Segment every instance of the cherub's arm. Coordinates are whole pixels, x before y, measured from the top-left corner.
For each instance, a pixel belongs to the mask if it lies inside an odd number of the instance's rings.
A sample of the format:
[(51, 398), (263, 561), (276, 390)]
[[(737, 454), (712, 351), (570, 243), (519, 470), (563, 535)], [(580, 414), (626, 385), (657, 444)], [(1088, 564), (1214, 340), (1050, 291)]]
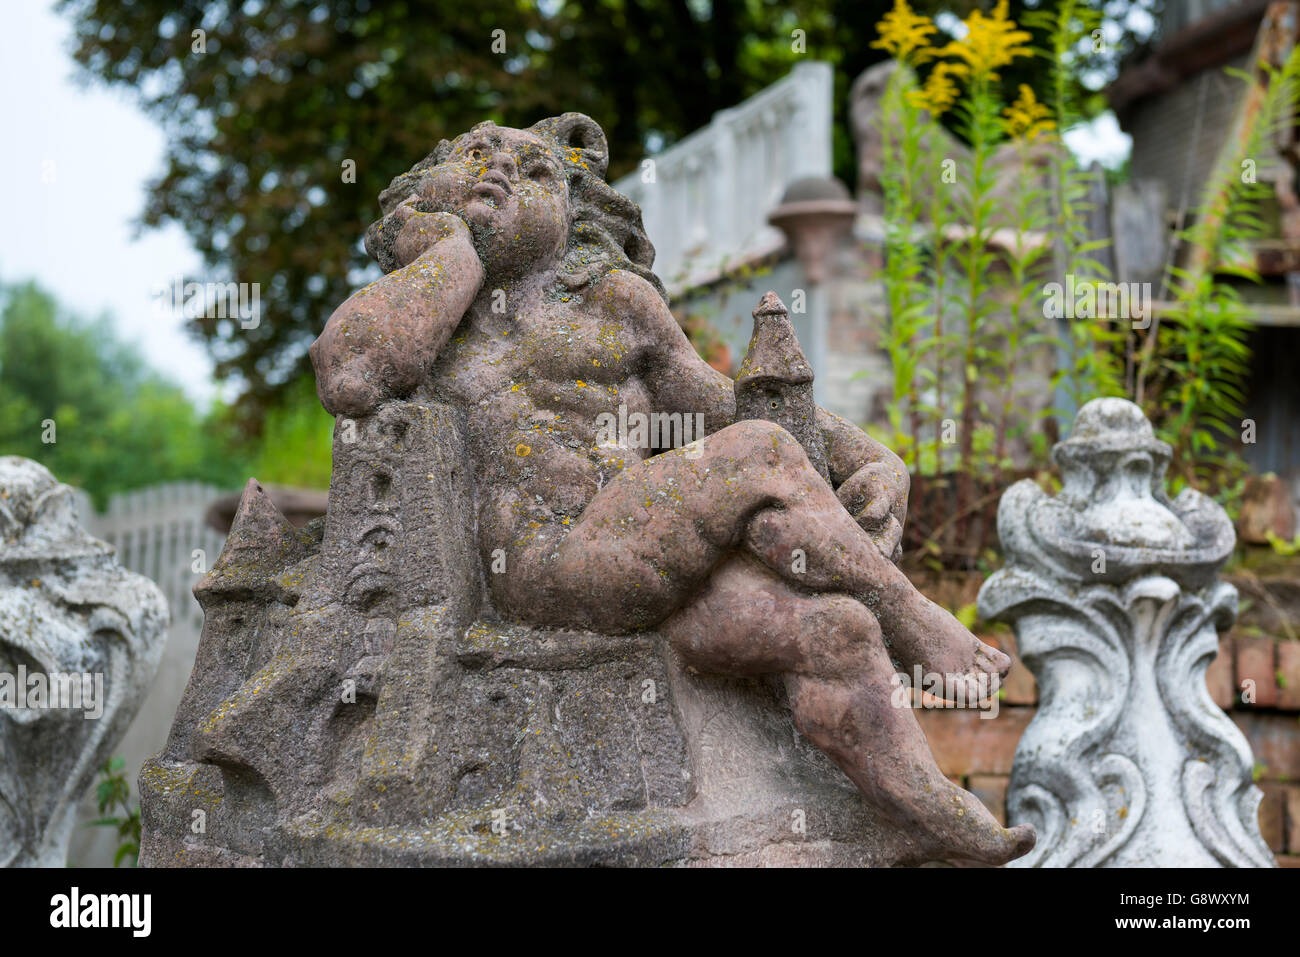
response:
[(817, 418), (825, 441), (830, 477), (840, 500), (863, 528), (871, 534), (886, 555), (897, 559), (906, 515), (910, 476), (904, 464), (896, 454), (838, 415), (818, 407)]
[(664, 302), (647, 283), (638, 279), (635, 283), (627, 283), (621, 291), (628, 302), (626, 307), (640, 313), (644, 321), (639, 324), (644, 340), (644, 358), (643, 379), (650, 390), (654, 409), (669, 413), (704, 414), (706, 435), (730, 425), (735, 416), (735, 401), (732, 380), (707, 364), (698, 354)]
[(319, 338), (311, 345), (310, 354), (316, 371), (319, 400), (331, 414), (362, 415), (373, 411), (383, 400), (409, 395), (425, 375), (479, 291), (485, 274), (464, 221), (449, 213), (414, 214), (403, 227), (396, 246), (406, 264), (355, 293), (332, 314)]

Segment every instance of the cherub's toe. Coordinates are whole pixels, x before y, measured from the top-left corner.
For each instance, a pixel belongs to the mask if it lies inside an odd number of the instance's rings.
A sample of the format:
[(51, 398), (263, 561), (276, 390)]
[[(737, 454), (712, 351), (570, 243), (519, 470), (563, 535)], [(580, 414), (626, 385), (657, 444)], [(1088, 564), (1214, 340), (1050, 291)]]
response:
[(1014, 860), (1029, 852), (1036, 844), (1037, 837), (1035, 827), (1029, 824), (1015, 826), (1007, 830), (1012, 835), (1013, 843), (1013, 853), (1007, 860)]
[(976, 664), (979, 669), (995, 674), (999, 678), (1005, 678), (1011, 668), (1012, 660), (1006, 653), (982, 643), (976, 654)]

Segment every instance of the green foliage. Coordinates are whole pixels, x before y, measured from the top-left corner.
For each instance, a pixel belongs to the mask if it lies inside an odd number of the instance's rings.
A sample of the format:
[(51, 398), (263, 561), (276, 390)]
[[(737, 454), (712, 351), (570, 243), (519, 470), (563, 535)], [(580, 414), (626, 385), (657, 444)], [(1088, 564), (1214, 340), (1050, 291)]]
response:
[(968, 603), (955, 610), (954, 616), (965, 628), (969, 629), (973, 628), (978, 620), (978, 609), (976, 603)]
[[(220, 320), (196, 319), (193, 327), (217, 359), (218, 378), (232, 377), (247, 389), (238, 404), (243, 423), (252, 431), (294, 378), (310, 371), (304, 348), (330, 313), (373, 268), (359, 246), (360, 231), (377, 215), (376, 195), (390, 180), (447, 138), (485, 119), (522, 126), (570, 109), (585, 112), (602, 124), (610, 140), (613, 177), (628, 171), (648, 151), (672, 143), (786, 74), (799, 60), (825, 59), (835, 67), (835, 171), (851, 182), (855, 165), (847, 115), (849, 85), (861, 71), (884, 57), (869, 45), (890, 0), (793, 0), (779, 4), (749, 0), (561, 0), (540, 4), (501, 0), (392, 0), (382, 3), (330, 0), (312, 3), (225, 2), (214, 0), (58, 0), (76, 30), (75, 57), (91, 75), (132, 91), (163, 124), (169, 140), (166, 171), (153, 185), (142, 219), (147, 226), (179, 222), (204, 256), (214, 281), (259, 282), (266, 321), (251, 331)], [(927, 0), (918, 7), (967, 12), (974, 0)], [(505, 53), (492, 49), (495, 30), (503, 31)], [(1026, 82), (1028, 66), (1010, 71), (1012, 82)], [(355, 162), (355, 182), (344, 182), (343, 166)], [(203, 52), (196, 51), (195, 29), (203, 30)], [(1137, 0), (1110, 0), (1124, 8)]]
[(263, 483), (309, 488), (328, 488), (331, 474), (334, 419), (324, 410), (316, 394), (314, 378), (302, 376), (291, 385), (284, 402), (269, 410), (250, 473)]
[[(1123, 337), (1111, 318), (1080, 318), (1056, 326), (1045, 306), (1045, 281), (1092, 283), (1109, 278), (1097, 252), (1106, 244), (1088, 237), (1090, 173), (1080, 167), (1058, 135), (1091, 110), (1079, 78), (1104, 15), (1076, 0), (1061, 0), (1025, 14), (1024, 31), (1001, 4), (967, 22), (967, 38), (955, 43), (926, 38), (914, 44), (899, 26), (881, 26), (882, 42), (903, 54), (882, 102), (885, 284), (890, 312), (882, 342), (895, 374), (887, 443), (901, 453), (916, 479), (913, 489), (919, 513), (911, 525), (921, 561), (934, 566), (959, 559), (974, 568), (982, 561), (993, 526), (990, 508), (1014, 467), (1013, 443), (1025, 444), (1038, 461), (1046, 461), (1049, 443), (1045, 428), (1064, 411), (1043, 402), (1040, 369), (1051, 368), (1049, 388), (1077, 406), (1096, 396), (1123, 394)], [(1045, 102), (1025, 83), (1008, 103), (1006, 76), (1032, 60)], [(928, 69), (923, 82), (912, 73), (917, 63)], [(914, 25), (913, 40), (929, 31)]]
[(1284, 557), (1291, 557), (1300, 554), (1300, 534), (1290, 541), (1280, 537), (1270, 529), (1266, 533), (1267, 540), (1274, 553)]
[[(922, 140), (926, 128), (919, 110), (908, 101), (917, 88), (911, 69), (901, 64), (890, 78), (882, 102), (882, 112), (887, 118), (882, 168), (892, 174), (883, 177), (887, 314), (881, 344), (891, 359), (893, 374), (892, 402), (889, 408), (893, 447), (914, 470), (921, 458), (921, 422), (935, 412), (922, 400), (922, 389), (928, 364), (922, 360), (935, 354), (942, 332), (931, 329), (931, 306), (943, 301), (940, 293), (933, 302), (923, 281), (926, 265), (922, 228), (922, 197), (918, 183), (936, 178)], [(935, 188), (928, 212), (932, 214), (931, 242), (935, 249), (945, 244), (933, 241), (947, 204), (941, 191)]]
[[(1031, 435), (1033, 422), (1017, 375), (1034, 352), (1054, 349), (1055, 339), (1034, 334), (1041, 322), (1042, 267), (1052, 250), (1047, 213), (1053, 198), (1034, 162), (1034, 139), (1044, 131), (1042, 119), (1016, 127), (1013, 150), (1025, 170), (1010, 197), (997, 196), (999, 148), (1008, 142), (1002, 86), (993, 70), (1028, 55), (1013, 22), (1006, 36), (980, 45), (974, 70), (950, 52), (961, 44), (918, 49), (899, 63), (882, 102), (885, 277), (889, 314), (882, 343), (895, 371), (889, 442), (917, 475), (938, 475), (953, 469), (988, 482), (1010, 467), (1008, 444), (1012, 438)], [(944, 111), (970, 152), (961, 154), (938, 123)], [(911, 62), (933, 64), (923, 85), (914, 77)], [(972, 488), (960, 490), (958, 507), (971, 505)], [(943, 86), (945, 77), (963, 79), (961, 88)], [(993, 243), (998, 231), (1009, 240)], [(983, 60), (991, 46), (1000, 51)]]
[[(1091, 240), (1088, 234), (1088, 214), (1094, 210), (1088, 198), (1091, 174), (1081, 168), (1067, 149), (1052, 150), (1048, 156), (1051, 187), (1049, 234), (1056, 247), (1061, 282), (1070, 274), (1078, 281), (1107, 281), (1110, 277), (1108, 268), (1093, 254), (1109, 244), (1104, 240)], [(1085, 118), (1077, 80), (1080, 46), (1086, 48), (1094, 31), (1102, 27), (1102, 13), (1076, 0), (1063, 0), (1053, 9), (1029, 11), (1024, 15), (1025, 25), (1043, 32), (1047, 44), (1038, 51), (1048, 62), (1050, 104), (1057, 130), (1067, 130)], [(1093, 398), (1124, 395), (1120, 357), (1124, 354), (1124, 337), (1111, 319), (1096, 317), (1068, 322), (1059, 338), (1059, 361), (1052, 387), (1062, 390), (1074, 410)]]
[[(1027, 87), (1006, 110), (1001, 75), (1024, 36), (1010, 20), (988, 34), (989, 63), (979, 68), (973, 47), (912, 45), (901, 60), (883, 104), (886, 285), (890, 314), (883, 342), (896, 374), (887, 443), (900, 450), (917, 479), (917, 499), (928, 477), (956, 471), (955, 504), (940, 490), (938, 506), (957, 513), (924, 533), (955, 532), (955, 540), (978, 551), (981, 539), (968, 540), (967, 517), (982, 508), (977, 488), (1001, 483), (1012, 467), (1010, 439), (1025, 440), (1038, 461), (1046, 461), (1048, 441), (1040, 426), (1102, 395), (1132, 395), (1175, 451), (1172, 492), (1190, 483), (1214, 493), (1232, 513), (1242, 496), (1245, 466), (1235, 449), (1249, 368), (1247, 305), (1226, 278), (1257, 279), (1252, 269), (1234, 264), (1232, 254), (1267, 231), (1259, 211), (1271, 188), (1266, 178), (1243, 176), (1243, 162), (1267, 155), (1269, 141), (1296, 122), (1300, 52), (1279, 69), (1263, 64), (1247, 80), (1261, 105), (1240, 135), (1240, 149), (1226, 151), (1191, 227), (1182, 232), (1183, 260), (1169, 265), (1167, 284), (1174, 302), (1155, 316), (1149, 333), (1140, 336), (1126, 317), (1079, 318), (1044, 329), (1043, 283), (1048, 277), (1071, 289), (1111, 279), (1099, 252), (1107, 243), (1088, 236), (1090, 178), (1051, 131), (1068, 129), (1089, 110), (1077, 75), (1104, 16), (1080, 0), (1064, 0), (1023, 14), (1045, 66), (1046, 110)], [(1016, 380), (1045, 350), (1054, 356), (1053, 390), (1067, 407), (1042, 409)], [(928, 110), (949, 115), (948, 123), (970, 147), (949, 187), (933, 174), (944, 140)], [(1005, 162), (1009, 132), (1023, 172), (1011, 193), (1000, 198), (995, 163)], [(954, 54), (971, 60), (960, 90), (943, 91), (942, 74)], [(956, 456), (939, 440), (944, 420), (955, 421)], [(953, 542), (927, 541), (920, 552), (937, 562)], [(923, 84), (910, 71), (915, 63), (933, 64)], [(988, 19), (970, 18), (967, 30), (988, 29)], [(928, 450), (920, 435), (932, 428), (935, 440)]]
[(85, 489), (101, 509), (111, 494), (170, 480), (198, 480), (229, 487), (237, 486), (243, 470), (230, 450), (231, 432), (219, 408), (205, 417), (197, 412), (182, 390), (148, 369), (131, 346), (117, 339), (107, 318), (90, 324), (62, 312), (52, 296), (30, 283), (0, 289), (0, 454), (25, 456), (44, 464), (61, 481)]
[[(89, 823), (90, 827), (113, 827), (117, 832), (119, 845), (114, 856), (114, 867), (120, 866), (123, 861), (129, 861), (129, 866), (137, 866), (141, 835), (140, 809), (131, 805), (129, 784), (123, 772), (125, 761), (123, 757), (117, 756), (106, 761), (100, 771), (96, 787), (96, 798), (98, 810), (101, 815), (107, 815)], [(121, 813), (109, 815), (109, 812), (119, 808)]]
[(1270, 198), (1271, 186), (1264, 178), (1244, 172), (1264, 157), (1279, 133), (1295, 124), (1300, 103), (1300, 52), (1297, 48), (1280, 68), (1261, 62), (1255, 72), (1228, 71), (1248, 87), (1242, 103), (1250, 103), (1252, 92), (1259, 97), (1259, 109), (1246, 116), (1237, 149), (1223, 151), (1190, 227), (1179, 233), (1186, 252), (1182, 266), (1169, 263), (1164, 285), (1172, 294), (1173, 305), (1155, 318), (1143, 344), (1137, 372), (1137, 397), (1163, 438), (1175, 447), (1176, 488), (1191, 483), (1230, 498), (1238, 491), (1245, 466), (1237, 450), (1251, 353), (1247, 344), (1249, 308), (1224, 276), (1258, 282), (1254, 267), (1233, 262), (1234, 249), (1268, 234), (1258, 209)]

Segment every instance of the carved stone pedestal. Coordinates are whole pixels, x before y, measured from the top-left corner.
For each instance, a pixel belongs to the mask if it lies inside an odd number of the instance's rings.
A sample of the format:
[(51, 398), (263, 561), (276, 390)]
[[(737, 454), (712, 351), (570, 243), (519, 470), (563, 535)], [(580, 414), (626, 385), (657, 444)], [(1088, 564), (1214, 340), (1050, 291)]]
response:
[(167, 636), (168, 613), (165, 599), (155, 584), (118, 566), (110, 546), (89, 536), (77, 523), (71, 490), (36, 462), (17, 457), (0, 457), (0, 866), (65, 867), (78, 803), (125, 733), (154, 678)]
[(1041, 707), (1017, 746), (1007, 798), (1009, 822), (1035, 824), (1038, 846), (1012, 866), (1273, 866), (1255, 819), (1262, 793), (1252, 783), (1253, 758), (1245, 738), (1208, 694), (1204, 674), (1218, 647), (1216, 629), (1228, 627), (1236, 616), (1236, 590), (1215, 576), (1235, 545), (1232, 524), (1216, 502), (1189, 488), (1171, 502), (1163, 489), (1170, 452), (1134, 404), (1114, 398), (1091, 401), (1080, 410), (1070, 437), (1052, 453), (1062, 472), (1063, 489), (1051, 498), (1028, 479), (1011, 487), (1001, 501), (997, 526), (1008, 564), (985, 583), (978, 600), (982, 616), (1012, 622), (1022, 657), (1039, 682)]

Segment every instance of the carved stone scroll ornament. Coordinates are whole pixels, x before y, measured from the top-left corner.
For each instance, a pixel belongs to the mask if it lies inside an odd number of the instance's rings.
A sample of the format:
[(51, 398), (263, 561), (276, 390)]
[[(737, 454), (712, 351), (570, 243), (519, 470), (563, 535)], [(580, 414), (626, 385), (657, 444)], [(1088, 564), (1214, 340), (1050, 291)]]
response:
[(1216, 631), (1236, 619), (1237, 591), (1215, 577), (1235, 544), (1232, 524), (1217, 502), (1190, 488), (1170, 501), (1163, 486), (1171, 449), (1158, 439), (1138, 407), (1120, 398), (1089, 401), (1079, 412), (1070, 438), (1058, 444), (1052, 454), (1062, 473), (1063, 489), (1053, 498), (1028, 479), (1011, 487), (1000, 502), (998, 528), (1008, 564), (985, 583), (978, 600), (982, 616), (1013, 623), (1022, 657), (1039, 682), (1041, 705), (1016, 750), (1007, 800), (1009, 821), (1036, 825), (1039, 845), (1013, 866), (1273, 866), (1255, 818), (1262, 793), (1252, 784), (1252, 756), (1247, 740), (1209, 696), (1204, 672), (1218, 650)]
[(64, 867), (79, 800), (124, 734), (153, 680), (166, 638), (168, 619), (166, 601), (155, 584), (118, 566), (110, 546), (89, 536), (78, 525), (70, 490), (36, 462), (17, 457), (0, 457), (0, 866)]

